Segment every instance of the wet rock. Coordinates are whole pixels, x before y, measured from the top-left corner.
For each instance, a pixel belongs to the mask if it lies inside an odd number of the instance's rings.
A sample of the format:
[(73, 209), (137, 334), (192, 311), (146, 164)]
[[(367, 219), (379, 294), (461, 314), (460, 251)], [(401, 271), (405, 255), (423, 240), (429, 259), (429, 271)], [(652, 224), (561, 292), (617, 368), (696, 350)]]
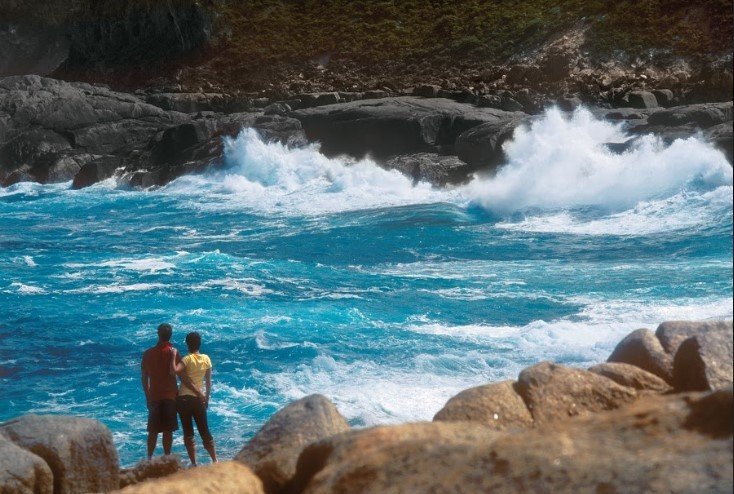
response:
[(392, 157), (380, 165), (385, 169), (397, 170), (412, 178), (414, 182), (426, 182), (438, 186), (443, 186), (451, 184), (459, 184), (468, 181), (475, 168), (455, 156), (440, 155), (435, 153), (417, 153), (413, 154), (403, 155)]
[(525, 369), (520, 373), (516, 389), (527, 405), (537, 427), (551, 422), (617, 408), (638, 398), (635, 390), (619, 385), (611, 380), (594, 373), (553, 364), (547, 361)]
[(502, 147), (505, 141), (511, 138), (516, 127), (530, 121), (526, 115), (517, 116), (510, 118), (498, 118), (493, 121), (486, 122), (471, 128), (459, 135), (456, 141), (455, 150), (459, 158), (478, 169), (492, 170), (503, 163), (505, 157)]
[(163, 455), (165, 456), (155, 457), (149, 460), (144, 460), (135, 465), (133, 468), (120, 470), (120, 488), (122, 488), (142, 482), (171, 475), (183, 470), (180, 458), (176, 455)]
[(650, 330), (643, 328), (632, 332), (627, 336), (617, 345), (607, 361), (631, 364), (649, 372), (661, 378), (670, 384), (672, 382), (673, 368), (672, 356), (665, 351), (660, 341)]
[(349, 429), (347, 422), (329, 400), (321, 395), (311, 395), (290, 404), (272, 416), (243, 449), (236, 455), (235, 460), (249, 466), (262, 481), (266, 492), (271, 493), (279, 492), (295, 473), (298, 456), (306, 445)]
[(572, 111), (581, 106), (582, 102), (578, 97), (574, 96), (567, 96), (559, 99), (557, 103), (559, 108), (564, 111)]
[(198, 467), (158, 479), (148, 481), (133, 485), (116, 492), (127, 494), (157, 494), (161, 493), (174, 494), (185, 494), (198, 489), (204, 492), (220, 494), (264, 494), (261, 480), (247, 467), (235, 461), (227, 461), (203, 467)]
[(512, 381), (502, 381), (472, 388), (463, 391), (450, 399), (446, 404), (434, 417), (433, 421), (466, 421), (477, 422), (497, 430), (511, 429), (532, 427), (533, 421), (532, 416), (521, 396), (515, 390), (516, 384)]
[(638, 390), (647, 390), (661, 393), (669, 391), (673, 388), (661, 378), (636, 366), (623, 363), (612, 363), (608, 362), (592, 366), (589, 371), (603, 376), (610, 379), (618, 384)]
[(18, 446), (2, 434), (0, 434), (0, 492), (4, 494), (52, 494), (54, 485), (52, 472), (44, 460), (38, 456)]
[(510, 112), (518, 112), (523, 110), (522, 106), (519, 102), (514, 99), (510, 97), (506, 97), (501, 99), (500, 104), (500, 109)]
[(734, 336), (731, 323), (722, 330), (711, 330), (691, 337), (683, 341), (679, 346), (674, 357), (673, 384), (677, 391), (691, 391), (714, 390), (731, 384), (734, 380), (734, 373), (731, 365), (734, 360), (734, 352), (732, 346)]
[(713, 144), (725, 154), (731, 165), (734, 161), (734, 127), (732, 122), (726, 122), (709, 128), (703, 133), (707, 140)]
[(291, 111), (291, 107), (285, 103), (277, 102), (266, 106), (263, 110), (264, 115), (278, 115), (285, 116)]
[(110, 431), (101, 423), (90, 419), (62, 416), (25, 415), (0, 425), (0, 433), (4, 434), (17, 445), (41, 457), (49, 466), (54, 478), (54, 493), (59, 494), (83, 492), (103, 492), (117, 489), (119, 480), (119, 460)]
[(291, 491), (312, 494), (343, 492), (377, 493), (434, 492), (731, 492), (732, 484), (731, 388), (720, 392), (706, 395), (647, 396), (627, 407), (518, 433), (498, 433), (477, 424), (461, 423), (414, 424), (370, 429), (341, 434), (309, 446), (301, 455)]
[(72, 189), (81, 189), (112, 177), (120, 170), (124, 168), (125, 164), (124, 160), (113, 156), (99, 156), (83, 165), (74, 177), (72, 184)]
[(658, 107), (658, 102), (654, 94), (650, 92), (646, 91), (633, 91), (627, 94), (627, 98), (630, 106), (634, 108), (646, 108), (646, 109)]
[(184, 113), (195, 113), (203, 111), (224, 111), (225, 107), (225, 99), (223, 95), (218, 93), (156, 93), (146, 96), (146, 102), (156, 106), (164, 110), (174, 111)]

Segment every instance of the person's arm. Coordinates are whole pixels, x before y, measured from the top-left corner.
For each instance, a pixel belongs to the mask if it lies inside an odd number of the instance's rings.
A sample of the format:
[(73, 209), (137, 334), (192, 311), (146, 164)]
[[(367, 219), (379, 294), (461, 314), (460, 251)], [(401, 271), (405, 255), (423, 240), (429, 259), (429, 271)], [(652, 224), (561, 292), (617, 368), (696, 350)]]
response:
[(203, 400), (204, 395), (199, 388), (195, 385), (186, 372), (185, 368), (185, 364), (181, 360), (176, 366), (176, 373), (179, 377), (184, 386), (194, 392), (196, 396)]
[(212, 383), (211, 377), (212, 371), (211, 367), (206, 371), (205, 376), (206, 388), (206, 392), (204, 396), (204, 401), (205, 407), (208, 407), (210, 396), (211, 395)]
[(145, 395), (146, 401), (146, 406), (149, 406), (150, 400), (149, 380), (149, 376), (145, 366), (145, 359), (141, 363), (141, 384)]
[(180, 355), (176, 349), (172, 347), (171, 354), (171, 361), (170, 374), (173, 375), (179, 374), (185, 371), (185, 366), (182, 359), (181, 360)]

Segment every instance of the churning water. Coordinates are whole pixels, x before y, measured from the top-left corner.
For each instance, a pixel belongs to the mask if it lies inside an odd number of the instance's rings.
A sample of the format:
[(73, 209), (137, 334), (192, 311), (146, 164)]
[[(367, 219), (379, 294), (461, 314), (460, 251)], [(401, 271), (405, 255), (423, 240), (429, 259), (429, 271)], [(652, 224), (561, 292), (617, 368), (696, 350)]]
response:
[[(522, 367), (547, 359), (580, 367), (603, 360), (629, 330), (675, 318), (695, 319), (732, 316), (732, 169), (720, 152), (694, 138), (666, 145), (649, 135), (623, 155), (611, 154), (602, 144), (626, 139), (623, 130), (582, 110), (567, 118), (553, 109), (529, 128), (519, 129), (505, 147), (509, 161), (495, 177), (478, 177), (466, 186), (439, 190), (363, 161), (325, 158), (315, 146), (299, 150), (262, 142), (250, 129), (226, 143), (226, 170), (182, 178), (165, 187), (146, 191), (122, 190), (111, 180), (77, 192), (61, 185), (20, 184), (0, 190), (0, 381), (3, 392), (0, 421), (25, 413), (61, 413), (95, 417), (111, 427), (125, 465), (144, 457), (146, 408), (138, 379), (141, 352), (155, 342), (155, 326), (166, 320), (174, 325), (174, 342), (183, 350), (185, 332), (199, 330), (215, 366), (210, 420), (223, 457), (232, 456), (272, 413), (289, 401), (316, 392), (328, 395), (354, 426), (428, 419), (457, 391), (481, 383), (514, 377)], [(179, 436), (174, 449), (184, 453)]]

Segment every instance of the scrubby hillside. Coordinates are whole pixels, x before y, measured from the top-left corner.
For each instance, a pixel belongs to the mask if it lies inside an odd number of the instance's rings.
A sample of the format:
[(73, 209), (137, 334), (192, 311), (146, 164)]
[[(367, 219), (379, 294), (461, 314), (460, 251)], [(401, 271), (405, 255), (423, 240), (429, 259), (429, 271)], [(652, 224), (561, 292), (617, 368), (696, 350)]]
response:
[(612, 60), (624, 64), (668, 64), (682, 59), (691, 64), (732, 53), (732, 2), (728, 0), (635, 0), (500, 0), (491, 2), (472, 0), (284, 0), (214, 0), (195, 2), (191, 0), (74, 0), (32, 1), (6, 0), (0, 8), (0, 17), (63, 24), (85, 21), (119, 19), (153, 9), (173, 10), (197, 4), (209, 15), (215, 30), (207, 47), (161, 64), (142, 63), (113, 72), (67, 65), (61, 76), (104, 80), (117, 84), (137, 85), (159, 78), (193, 87), (208, 83), (219, 87), (259, 90), (288, 81), (315, 89), (384, 85), (406, 86), (414, 83), (413, 78), (446, 79), (466, 69), (480, 69), (520, 60), (572, 29), (584, 32), (580, 51), (593, 66)]

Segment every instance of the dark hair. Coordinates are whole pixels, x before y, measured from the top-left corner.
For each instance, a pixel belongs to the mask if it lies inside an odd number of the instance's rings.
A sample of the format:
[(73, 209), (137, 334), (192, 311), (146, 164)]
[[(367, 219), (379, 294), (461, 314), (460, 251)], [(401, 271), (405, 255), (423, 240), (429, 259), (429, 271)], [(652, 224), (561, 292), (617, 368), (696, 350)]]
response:
[(191, 332), (186, 335), (185, 341), (189, 352), (191, 353), (199, 351), (201, 344), (201, 335), (197, 332)]
[(157, 331), (160, 341), (169, 341), (172, 335), (172, 326), (167, 323), (163, 323), (158, 326)]

